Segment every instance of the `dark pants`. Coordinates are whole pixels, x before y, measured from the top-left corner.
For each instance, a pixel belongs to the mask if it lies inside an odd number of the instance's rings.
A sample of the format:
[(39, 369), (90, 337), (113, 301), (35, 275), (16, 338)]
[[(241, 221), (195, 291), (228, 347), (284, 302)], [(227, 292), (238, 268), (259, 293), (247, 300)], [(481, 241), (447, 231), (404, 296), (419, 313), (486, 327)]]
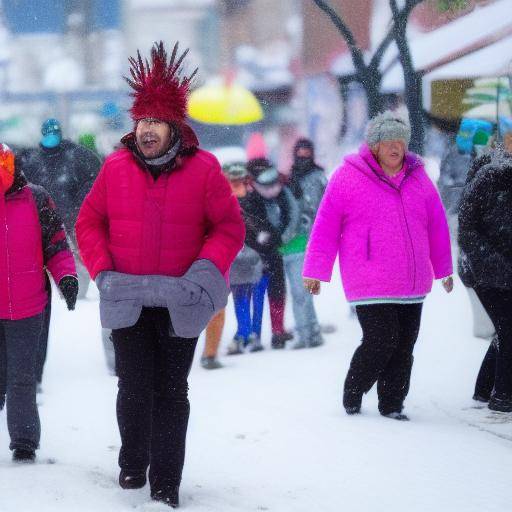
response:
[(36, 401), (36, 365), (39, 339), (42, 322), (42, 313), (35, 316), (19, 320), (0, 320), (0, 361), (3, 361), (5, 391), (7, 396), (7, 424), (11, 441), (10, 446), (11, 450), (18, 448), (33, 450), (38, 449), (40, 438), (40, 423)]
[(496, 366), (498, 347), (498, 340), (496, 335), (491, 342), (483, 360), (476, 381), (474, 394), (489, 401), (494, 386), (496, 373)]
[(192, 363), (197, 339), (170, 337), (170, 318), (167, 310), (163, 308), (144, 308), (138, 322), (132, 327), (111, 331), (115, 350), (116, 370), (118, 378), (117, 416), (122, 444), (119, 456), (119, 464), (122, 469), (132, 472), (145, 472), (149, 465), (149, 479), (152, 492), (160, 491), (180, 484), (185, 454), (185, 444), (189, 415), (188, 384), (187, 379)]
[(42, 326), (40, 334), (36, 370), (36, 378), (38, 383), (41, 384), (42, 382), (44, 366), (46, 361), (51, 315), (52, 289), (50, 280), (47, 273), (46, 276), (46, 289), (48, 296), (48, 302), (43, 312), (42, 321)]
[[(282, 334), (285, 332), (284, 325), (284, 318), (286, 295), (286, 284), (283, 260), (282, 256), (277, 252), (263, 256), (264, 268), (264, 278), (267, 277), (268, 283), (267, 291), (269, 302), (271, 324), (272, 334)], [(255, 309), (263, 311), (263, 307), (260, 308), (255, 305)]]
[(413, 362), (413, 350), (419, 331), (421, 316), (422, 304), (375, 304), (356, 307), (356, 311), (363, 333), (362, 344), (355, 350), (345, 382), (343, 402), (345, 407), (360, 406), (363, 394), (368, 392), (376, 381), (379, 401), (379, 411), (383, 414), (402, 411), (404, 401), (408, 393)]
[(494, 355), (491, 346), (484, 360), (487, 367), (491, 367), (493, 356), (495, 357), (495, 370), (493, 387), (494, 389), (493, 394), (500, 399), (512, 399), (512, 290), (508, 290), (476, 287), (475, 290), (481, 302), (492, 321), (496, 330), (497, 342), (495, 345), (496, 350)]

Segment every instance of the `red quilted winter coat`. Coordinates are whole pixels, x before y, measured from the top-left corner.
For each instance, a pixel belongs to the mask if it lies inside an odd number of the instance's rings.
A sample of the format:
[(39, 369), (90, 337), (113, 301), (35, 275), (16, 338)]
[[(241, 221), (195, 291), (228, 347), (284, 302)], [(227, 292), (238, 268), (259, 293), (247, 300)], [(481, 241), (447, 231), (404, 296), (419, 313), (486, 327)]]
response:
[(0, 320), (17, 320), (30, 317), (41, 313), (46, 305), (48, 297), (45, 287), (45, 266), (49, 271), (57, 284), (66, 275), (76, 276), (74, 260), (67, 243), (66, 236), (61, 220), (50, 197), (42, 187), (27, 184), (23, 175), (17, 171), (14, 185), (6, 194), (0, 193)]
[(245, 230), (238, 202), (234, 197), (215, 157), (206, 151), (198, 150), (195, 154), (181, 157), (181, 165), (174, 169), (164, 172), (155, 180), (130, 149), (119, 149), (107, 158), (92, 188), (81, 207), (76, 225), (77, 241), (83, 261), (93, 280), (101, 271), (109, 270), (138, 275), (151, 275), (182, 276), (197, 259), (207, 259), (213, 262), (223, 275), (227, 275), (230, 266), (243, 245)]

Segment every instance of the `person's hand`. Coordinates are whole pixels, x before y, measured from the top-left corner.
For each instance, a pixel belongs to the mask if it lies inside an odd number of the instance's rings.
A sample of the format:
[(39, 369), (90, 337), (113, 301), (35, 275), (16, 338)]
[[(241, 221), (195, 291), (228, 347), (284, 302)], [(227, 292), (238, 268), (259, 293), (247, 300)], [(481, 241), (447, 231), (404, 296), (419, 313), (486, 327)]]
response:
[(320, 293), (321, 284), (319, 280), (307, 278), (303, 278), (304, 287), (310, 294), (317, 295)]
[(442, 284), (444, 288), (447, 293), (451, 293), (453, 290), (454, 284), (452, 275), (443, 279), (442, 280)]
[(68, 310), (74, 310), (76, 304), (79, 286), (77, 277), (72, 276), (64, 276), (60, 281), (58, 285), (60, 290), (64, 296)]
[(262, 245), (266, 245), (270, 238), (270, 233), (265, 231), (261, 231), (263, 232), (258, 233), (257, 238), (257, 242)]

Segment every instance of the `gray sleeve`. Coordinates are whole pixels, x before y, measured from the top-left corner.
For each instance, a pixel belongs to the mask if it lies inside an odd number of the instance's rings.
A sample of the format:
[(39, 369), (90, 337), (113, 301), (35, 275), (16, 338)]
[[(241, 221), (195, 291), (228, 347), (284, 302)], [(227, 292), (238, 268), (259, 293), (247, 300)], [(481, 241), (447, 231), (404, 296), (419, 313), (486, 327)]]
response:
[(319, 206), (324, 194), (327, 183), (327, 180), (323, 172), (316, 172), (311, 175), (305, 188), (303, 194), (303, 208), (301, 213), (302, 221), (305, 231), (309, 234), (315, 219)]
[(283, 244), (286, 244), (295, 237), (298, 231), (300, 222), (300, 208), (298, 203), (294, 196), (288, 187), (284, 187), (283, 191), (286, 197), (289, 207), (289, 223), (284, 231), (281, 236)]

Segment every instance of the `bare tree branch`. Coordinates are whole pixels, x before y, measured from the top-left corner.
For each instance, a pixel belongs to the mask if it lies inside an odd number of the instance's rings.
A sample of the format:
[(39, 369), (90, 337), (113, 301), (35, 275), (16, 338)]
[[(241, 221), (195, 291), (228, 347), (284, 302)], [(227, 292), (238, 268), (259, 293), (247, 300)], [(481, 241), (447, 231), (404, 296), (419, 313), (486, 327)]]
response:
[(354, 34), (342, 18), (332, 7), (329, 3), (323, 0), (313, 0), (314, 3), (328, 16), (344, 38), (352, 55), (355, 67), (359, 70), (366, 69), (366, 65), (364, 61), (363, 53), (357, 44)]

